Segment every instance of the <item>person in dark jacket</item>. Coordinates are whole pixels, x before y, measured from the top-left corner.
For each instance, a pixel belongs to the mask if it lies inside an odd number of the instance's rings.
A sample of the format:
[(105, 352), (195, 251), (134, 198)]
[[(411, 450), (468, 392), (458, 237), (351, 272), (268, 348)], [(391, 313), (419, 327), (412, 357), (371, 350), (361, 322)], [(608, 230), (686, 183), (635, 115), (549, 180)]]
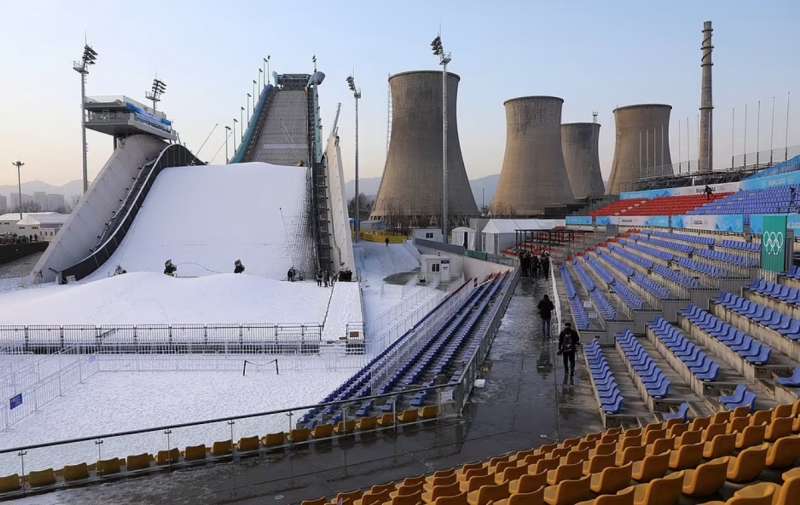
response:
[(533, 254), (530, 259), (530, 265), (531, 277), (535, 278), (539, 277), (540, 263), (539, 259), (537, 255)]
[(549, 275), (550, 260), (548, 251), (544, 251), (541, 256), (540, 265), (541, 270), (544, 277), (548, 277)]
[(164, 272), (164, 274), (175, 277), (176, 276), (177, 268), (175, 264), (170, 260), (172, 259), (168, 259), (165, 263)]
[(244, 272), (245, 268), (240, 259), (236, 259), (234, 265), (234, 273), (239, 274)]
[(571, 384), (574, 384), (575, 356), (580, 342), (580, 338), (578, 334), (572, 327), (570, 322), (564, 322), (564, 328), (559, 335), (558, 353), (562, 355), (564, 367), (564, 383), (566, 384), (568, 377)]
[(549, 298), (547, 294), (545, 294), (541, 301), (538, 303), (537, 307), (543, 326), (543, 337), (550, 337), (550, 332), (551, 314), (555, 306)]

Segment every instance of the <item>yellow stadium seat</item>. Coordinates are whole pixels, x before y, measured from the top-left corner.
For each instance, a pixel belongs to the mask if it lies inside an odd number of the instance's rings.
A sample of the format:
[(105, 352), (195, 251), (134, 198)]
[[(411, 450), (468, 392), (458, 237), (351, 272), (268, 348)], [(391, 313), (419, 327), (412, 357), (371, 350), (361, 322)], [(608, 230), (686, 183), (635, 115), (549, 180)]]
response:
[(555, 485), (545, 488), (544, 493), (544, 500), (549, 505), (572, 505), (577, 502), (591, 497), (590, 482), (591, 478), (587, 476), (577, 480), (564, 480)]
[(409, 409), (400, 413), (397, 420), (401, 423), (409, 423), (416, 422), (418, 418), (418, 411), (415, 409)]
[(703, 417), (699, 418), (696, 418), (692, 420), (689, 427), (689, 431), (695, 431), (704, 429), (710, 424), (711, 418), (709, 417)]
[(664, 453), (647, 456), (642, 460), (634, 463), (632, 470), (632, 478), (639, 482), (648, 482), (656, 478), (660, 478), (667, 474), (670, 456), (669, 451)]
[(727, 429), (727, 423), (723, 422), (721, 423), (714, 423), (710, 425), (704, 430), (702, 439), (700, 440), (703, 442), (707, 442), (712, 440), (717, 435), (726, 433)]
[(599, 440), (598, 445), (601, 444), (616, 443), (619, 439), (619, 434), (617, 433), (610, 433), (608, 432), (602, 436)]
[(754, 426), (763, 424), (767, 424), (771, 421), (772, 417), (772, 412), (768, 410), (758, 410), (760, 411), (753, 412), (750, 416), (750, 424)]
[(284, 432), (279, 432), (275, 433), (268, 433), (262, 440), (263, 445), (267, 448), (270, 448), (282, 446), (286, 444), (286, 436)]
[(538, 454), (537, 453), (536, 449), (530, 449), (522, 451), (518, 451), (511, 456), (510, 459), (516, 461), (522, 460), (523, 459), (528, 456), (534, 455)]
[(592, 450), (597, 444), (597, 440), (590, 440), (592, 441), (586, 440), (584, 438), (574, 449), (578, 451), (588, 450)]
[(156, 464), (160, 466), (179, 462), (180, 458), (180, 451), (176, 448), (169, 450), (163, 450), (158, 452), (156, 456)]
[(688, 430), (679, 435), (677, 441), (676, 439), (675, 448), (679, 447), (683, 445), (696, 444), (702, 441), (703, 434), (703, 430)]
[(343, 505), (351, 505), (356, 500), (361, 498), (364, 493), (360, 490), (353, 490), (355, 491), (341, 492), (337, 494), (333, 501), (334, 504)]
[(760, 483), (745, 487), (735, 492), (734, 495), (725, 502), (719, 501), (706, 502), (704, 505), (778, 505), (775, 494), (779, 487), (773, 483)]
[(559, 447), (549, 453), (551, 454), (549, 454), (551, 458), (560, 458), (565, 456), (572, 450), (571, 447)]
[(683, 433), (689, 430), (689, 422), (683, 422), (681, 423), (676, 423), (671, 425), (668, 429), (668, 437), (678, 437)]
[(27, 478), (28, 484), (32, 487), (40, 487), (52, 485), (56, 482), (55, 474), (52, 468), (47, 469), (38, 471), (33, 471), (29, 472)]
[(573, 448), (563, 459), (560, 463), (565, 464), (581, 463), (589, 458), (589, 449), (579, 450)]
[(524, 493), (512, 493), (508, 498), (492, 502), (492, 505), (542, 505), (544, 502), (544, 485), (537, 490)]
[(533, 473), (539, 473), (546, 470), (553, 470), (559, 467), (560, 462), (559, 458), (547, 458), (539, 461), (535, 464), (534, 468)]
[(343, 435), (344, 434), (352, 434), (355, 430), (356, 424), (356, 420), (348, 420), (346, 421), (341, 421), (335, 425), (333, 431), (337, 434)]
[(303, 443), (309, 440), (310, 434), (310, 430), (306, 428), (294, 428), (289, 434), (287, 438), (290, 443)]
[(233, 449), (233, 444), (231, 440), (226, 440), (224, 441), (217, 441), (213, 443), (211, 451), (211, 455), (217, 457), (225, 456), (231, 454)]
[(205, 459), (207, 454), (207, 447), (203, 444), (193, 446), (187, 446), (184, 451), (184, 459), (187, 461), (196, 461)]
[(238, 451), (243, 452), (247, 452), (256, 451), (260, 448), (260, 444), (258, 436), (253, 436), (249, 437), (241, 437), (237, 445)]
[(126, 461), (126, 467), (127, 471), (135, 471), (147, 468), (152, 464), (153, 458), (151, 454), (147, 453), (141, 453), (143, 454), (131, 455), (127, 456)]
[(789, 417), (779, 418), (771, 420), (766, 429), (765, 434), (765, 440), (773, 442), (782, 437), (788, 436), (792, 434), (792, 426), (794, 419)]
[(750, 414), (750, 408), (746, 406), (741, 406), (743, 407), (738, 407), (732, 412), (731, 416), (732, 418), (743, 417), (748, 417)]
[(655, 479), (648, 483), (639, 484), (625, 490), (634, 489), (634, 505), (676, 505), (681, 495), (684, 476), (684, 471), (679, 471), (658, 479)]
[(706, 459), (713, 459), (729, 455), (734, 453), (737, 435), (734, 433), (729, 434), (718, 434), (710, 441), (705, 443), (703, 453), (703, 457)]
[(98, 460), (96, 466), (96, 475), (101, 476), (110, 475), (120, 473), (122, 465), (122, 460), (118, 458), (112, 458), (105, 460)]
[(322, 424), (314, 427), (311, 433), (311, 437), (315, 439), (319, 439), (328, 438), (332, 436), (333, 432), (333, 424)]
[(419, 480), (414, 480), (407, 482), (410, 479), (407, 479), (397, 486), (394, 491), (390, 491), (390, 497), (393, 498), (412, 495), (421, 495), (424, 491), (424, 477), (420, 477)]
[(757, 426), (747, 426), (742, 432), (737, 435), (736, 446), (737, 449), (743, 449), (761, 444), (764, 440), (766, 429), (766, 425), (759, 425)]
[(451, 483), (442, 483), (431, 487), (429, 491), (424, 491), (421, 498), (427, 503), (431, 503), (440, 496), (450, 496), (458, 494), (461, 492), (459, 484), (454, 474)]
[(377, 423), (378, 427), (385, 427), (394, 426), (395, 422), (395, 416), (391, 413), (387, 413), (378, 418)]
[(641, 436), (643, 432), (642, 428), (632, 428), (634, 429), (629, 429), (622, 432), (621, 435), (622, 438), (630, 437), (635, 436), (641, 438)]
[(704, 444), (702, 443), (684, 445), (670, 452), (669, 468), (673, 470), (679, 470), (696, 467), (703, 459), (703, 454)]
[(469, 492), (477, 490), (482, 486), (494, 485), (494, 476), (486, 474), (487, 475), (477, 475), (472, 477), (465, 481), (461, 481), (460, 486), (462, 491)]
[(616, 453), (612, 453), (608, 454), (595, 455), (583, 463), (583, 474), (586, 475), (597, 473), (610, 466), (615, 466)]
[(730, 458), (727, 471), (727, 480), (736, 483), (744, 483), (754, 481), (766, 467), (766, 457), (768, 450), (768, 444), (761, 445), (748, 448), (742, 451), (735, 457)]
[(642, 437), (642, 445), (647, 445), (651, 443), (657, 439), (665, 438), (667, 435), (667, 429), (654, 429), (652, 430), (646, 431)]
[[(452, 496), (444, 496), (437, 499), (433, 504), (436, 505), (468, 505), (466, 492), (460, 494)], [(390, 505), (407, 505), (405, 504), (397, 504), (393, 503)], [(408, 505), (412, 505), (409, 502)]]
[(630, 487), (617, 494), (609, 495), (602, 495), (590, 500), (580, 502), (575, 505), (634, 505), (635, 488)]
[(517, 459), (516, 462), (518, 466), (526, 466), (533, 465), (539, 461), (546, 458), (546, 456), (542, 454), (528, 454), (519, 459)]
[(792, 428), (793, 433), (797, 433), (800, 432), (800, 417), (796, 417), (795, 416), (794, 421)]
[(458, 481), (465, 482), (477, 476), (484, 476), (488, 475), (488, 469), (484, 467), (477, 468), (472, 468), (462, 472), (458, 474)]
[(427, 405), (429, 406), (424, 406), (420, 409), (419, 414), (419, 418), (423, 420), (433, 419), (439, 416), (439, 409), (438, 405)]
[(676, 438), (660, 438), (655, 440), (647, 446), (646, 451), (646, 455), (650, 455), (659, 454), (666, 451), (672, 451), (675, 447)]
[(617, 449), (617, 445), (616, 441), (610, 441), (605, 443), (599, 443), (595, 446), (593, 450), (590, 450), (590, 457), (593, 456), (613, 454)]
[(749, 424), (749, 418), (745, 417), (740, 417), (736, 418), (733, 418), (729, 421), (727, 429), (727, 433), (739, 433), (743, 431)]
[(580, 437), (577, 437), (573, 438), (563, 439), (561, 443), (560, 442), (559, 447), (564, 448), (570, 448), (579, 444), (581, 440), (581, 438)]
[(425, 476), (425, 486), (428, 486), (435, 482), (438, 479), (445, 477), (457, 477), (456, 469), (451, 468), (437, 471), (431, 474)]
[(512, 494), (524, 494), (536, 491), (546, 486), (547, 482), (547, 470), (539, 473), (524, 475), (509, 484), (509, 489)]
[(353, 501), (353, 505), (380, 505), (385, 501), (389, 501), (390, 499), (388, 490), (378, 492), (371, 490), (365, 492), (361, 497)]
[(491, 471), (497, 474), (497, 473), (501, 473), (505, 470), (509, 468), (516, 468), (516, 466), (515, 462), (511, 461), (504, 461), (499, 463), (492, 468), (490, 468)]
[(5, 493), (17, 490), (21, 488), (21, 482), (20, 478), (18, 474), (13, 474), (1, 477), (0, 478), (0, 493)]
[(727, 423), (731, 416), (731, 411), (719, 411), (714, 414), (711, 418), (711, 424), (722, 423)]
[(774, 505), (792, 505), (800, 503), (800, 475), (796, 475), (790, 478), (784, 478), (783, 485), (779, 486), (772, 484), (776, 487), (774, 494)]
[(685, 475), (682, 490), (683, 494), (688, 496), (697, 498), (710, 496), (715, 493), (724, 485), (726, 478), (726, 473), (729, 457), (725, 456), (699, 465), (696, 469), (689, 469), (684, 471)]
[(628, 447), (623, 451), (617, 453), (617, 457), (616, 462), (617, 466), (621, 466), (629, 462), (633, 462), (638, 461), (642, 459), (646, 456), (646, 448), (642, 446), (636, 447)]
[(301, 501), (301, 505), (324, 505), (327, 503), (327, 499), (324, 497), (321, 498), (308, 500)]
[(468, 505), (485, 505), (490, 502), (507, 498), (509, 496), (508, 485), (505, 484), (485, 485), (474, 491), (468, 493), (467, 498)]
[(404, 480), (400, 482), (399, 486), (412, 486), (419, 485), (420, 487), (424, 484), (425, 480), (425, 476), (415, 476), (411, 477), (406, 477)]
[(62, 472), (63, 476), (65, 482), (69, 482), (73, 481), (86, 479), (89, 478), (89, 474), (88, 467), (85, 463), (74, 465), (65, 465)]
[(792, 414), (793, 404), (782, 404), (775, 407), (772, 411), (772, 418), (775, 419), (785, 417), (794, 417)]
[(452, 473), (436, 476), (432, 478), (427, 477), (425, 482), (423, 486), (423, 493), (430, 493), (434, 488), (442, 486), (449, 486), (453, 484), (458, 485), (459, 481), (454, 471)]
[(465, 463), (460, 467), (456, 469), (456, 473), (460, 479), (468, 472), (474, 470), (482, 470), (486, 468), (482, 462), (474, 462), (472, 463)]
[(374, 430), (377, 425), (377, 417), (364, 417), (366, 418), (361, 418), (357, 420), (356, 426), (356, 430), (361, 431), (367, 431)]
[(771, 445), (768, 451), (766, 459), (766, 466), (771, 469), (782, 469), (792, 466), (800, 457), (800, 436), (793, 435), (781, 438)]
[(590, 489), (597, 494), (613, 494), (627, 487), (631, 484), (632, 472), (632, 462), (620, 467), (610, 467), (605, 469), (599, 474), (592, 474), (590, 482)]
[(617, 450), (618, 452), (630, 447), (635, 447), (642, 446), (642, 439), (640, 434), (635, 436), (631, 436), (625, 437), (619, 440), (617, 444)]
[(546, 444), (542, 445), (537, 448), (538, 454), (548, 454), (558, 447), (558, 444), (554, 443), (552, 444)]
[(518, 479), (523, 476), (527, 474), (527, 467), (523, 466), (514, 466), (505, 469), (501, 472), (495, 474), (495, 482), (498, 484), (510, 482)]
[(575, 480), (583, 477), (583, 463), (581, 462), (571, 464), (560, 464), (556, 469), (548, 471), (547, 479), (547, 483), (552, 486), (564, 480)]

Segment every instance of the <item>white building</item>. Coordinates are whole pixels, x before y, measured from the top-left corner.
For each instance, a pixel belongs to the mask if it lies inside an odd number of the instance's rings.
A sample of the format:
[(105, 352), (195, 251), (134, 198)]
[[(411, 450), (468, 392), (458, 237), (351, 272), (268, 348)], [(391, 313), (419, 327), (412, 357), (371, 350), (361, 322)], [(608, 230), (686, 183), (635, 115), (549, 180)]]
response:
[(9, 213), (0, 215), (0, 235), (8, 235), (20, 237), (25, 237), (29, 240), (38, 241), (52, 241), (68, 217), (68, 214), (63, 214), (52, 212), (35, 212), (33, 213), (24, 213), (21, 220), (19, 213)]
[(475, 250), (475, 230), (469, 227), (457, 227), (451, 230), (450, 240), (450, 244), (461, 246), (469, 250)]
[(561, 227), (565, 226), (565, 219), (490, 219), (482, 231), (484, 251), (493, 254), (502, 254), (504, 250), (515, 245), (516, 235), (516, 230), (549, 230), (557, 227)]

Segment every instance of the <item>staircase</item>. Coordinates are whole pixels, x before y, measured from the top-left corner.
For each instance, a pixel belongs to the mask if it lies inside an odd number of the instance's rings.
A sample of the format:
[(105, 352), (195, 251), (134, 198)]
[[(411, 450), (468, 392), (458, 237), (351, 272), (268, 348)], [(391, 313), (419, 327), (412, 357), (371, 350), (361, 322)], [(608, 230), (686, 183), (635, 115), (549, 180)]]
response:
[(339, 265), (332, 265), (332, 247), (331, 220), (329, 200), (329, 189), (325, 167), (327, 160), (323, 157), (318, 157), (317, 153), (321, 140), (318, 136), (319, 117), (317, 113), (316, 88), (308, 87), (307, 92), (308, 144), (309, 152), (308, 157), (310, 161), (312, 181), (311, 196), (314, 236), (317, 253), (317, 264), (320, 271), (334, 272)]

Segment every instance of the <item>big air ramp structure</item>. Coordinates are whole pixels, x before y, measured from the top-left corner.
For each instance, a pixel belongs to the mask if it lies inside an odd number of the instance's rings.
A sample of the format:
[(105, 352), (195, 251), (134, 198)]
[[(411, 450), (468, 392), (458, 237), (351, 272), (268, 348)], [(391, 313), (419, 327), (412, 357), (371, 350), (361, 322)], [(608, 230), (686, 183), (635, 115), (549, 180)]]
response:
[(599, 160), (599, 139), (600, 123), (568, 123), (561, 126), (562, 148), (565, 166), (573, 194), (576, 199), (598, 198), (603, 196), (605, 192), (604, 184), (602, 178)]
[(669, 121), (672, 106), (664, 104), (639, 104), (620, 107), (614, 110), (616, 138), (612, 170), (607, 191), (608, 195), (637, 189), (636, 185), (641, 179), (673, 175), (669, 144)]
[(563, 99), (549, 96), (529, 96), (511, 99), (505, 102), (507, 128), (505, 154), (497, 190), (491, 209), (495, 216), (539, 216), (545, 214), (546, 207), (561, 207), (573, 203), (574, 199), (567, 176), (562, 149), (561, 128), (561, 112)]
[[(370, 219), (383, 221), (390, 227), (425, 226), (440, 224), (442, 208), (442, 73), (435, 71), (412, 71), (393, 75), (389, 79), (391, 93), (392, 115), (390, 143), (382, 179)], [(468, 180), (459, 143), (456, 108), (459, 75), (447, 73), (447, 108), (448, 134), (447, 143), (448, 219), (450, 225), (461, 224), (467, 217), (478, 215), (478, 210)]]

